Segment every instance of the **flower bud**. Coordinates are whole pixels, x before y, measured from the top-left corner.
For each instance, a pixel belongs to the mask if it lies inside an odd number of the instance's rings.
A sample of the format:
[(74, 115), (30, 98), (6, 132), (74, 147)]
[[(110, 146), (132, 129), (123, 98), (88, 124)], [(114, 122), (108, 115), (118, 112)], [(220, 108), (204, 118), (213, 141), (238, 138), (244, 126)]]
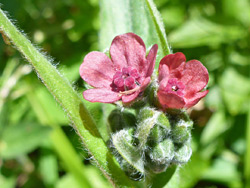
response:
[(110, 132), (114, 133), (125, 128), (134, 127), (136, 124), (136, 120), (135, 116), (131, 113), (127, 112), (122, 112), (122, 111), (118, 109), (114, 109), (110, 114), (108, 118), (108, 120), (110, 127)]
[(145, 120), (153, 117), (158, 111), (156, 111), (156, 110), (152, 108), (146, 107), (147, 108), (142, 108), (139, 113), (138, 118), (138, 122), (140, 122), (145, 121)]
[(174, 143), (181, 144), (185, 142), (191, 137), (190, 130), (186, 129), (188, 128), (180, 124), (178, 124), (174, 126), (172, 130), (172, 138)]
[(174, 145), (171, 139), (165, 139), (165, 140), (159, 143), (153, 148), (152, 147), (152, 151), (149, 151), (148, 154), (150, 158), (150, 162), (149, 162), (151, 170), (152, 171), (155, 173), (159, 173), (165, 171), (165, 170), (169, 165), (171, 163), (175, 153), (174, 150)]
[(187, 142), (176, 149), (175, 154), (173, 161), (175, 163), (183, 164), (184, 163), (188, 162), (189, 158), (190, 159), (192, 152), (191, 146), (190, 142)]
[(124, 159), (121, 156), (120, 165), (122, 169), (126, 174), (128, 176), (132, 179), (138, 181), (142, 179), (143, 178), (143, 174), (136, 169), (131, 165)]
[(170, 163), (172, 159), (174, 156), (174, 145), (171, 139), (165, 139), (164, 141), (157, 144), (152, 150), (152, 152), (150, 152), (150, 158), (153, 159), (151, 160), (162, 164), (166, 163)]
[(122, 168), (128, 176), (134, 179), (139, 178), (143, 173), (144, 175), (144, 165), (143, 158), (141, 153), (137, 147), (136, 143), (134, 141), (134, 131), (133, 127), (128, 129), (124, 129), (119, 131), (112, 135), (112, 142), (113, 152), (118, 160)]
[(141, 109), (138, 116), (138, 125), (135, 136), (138, 138), (139, 144), (141, 149), (143, 150), (150, 146), (150, 147), (160, 142), (165, 139), (169, 132), (170, 132), (171, 128), (169, 121), (165, 114), (161, 111), (156, 110), (152, 108), (147, 107), (142, 109)]
[(112, 111), (109, 117), (109, 122), (113, 133), (112, 136), (112, 149), (121, 167), (129, 177), (135, 180), (141, 179), (148, 172), (158, 174), (166, 171), (170, 164), (182, 164), (187, 162), (190, 158), (192, 151), (190, 144), (191, 130), (193, 123), (189, 118), (185, 111), (181, 110), (176, 110), (175, 113), (168, 114), (150, 107), (142, 107), (137, 116), (137, 121), (135, 120), (135, 116), (130, 113), (117, 110)]
[(162, 126), (155, 125), (151, 130), (151, 131), (148, 138), (147, 144), (149, 147), (153, 147), (158, 143), (162, 142), (166, 137), (167, 136), (169, 131), (161, 127)]
[(172, 138), (174, 143), (181, 144), (189, 140), (190, 137), (191, 139), (191, 129), (193, 125), (193, 123), (189, 118), (186, 113), (182, 112), (177, 115), (175, 115), (171, 122), (172, 128)]
[(169, 165), (168, 163), (164, 164), (158, 163), (151, 160), (149, 156), (146, 156), (146, 160), (145, 169), (146, 167), (147, 171), (152, 172), (156, 174), (158, 174), (166, 171)]

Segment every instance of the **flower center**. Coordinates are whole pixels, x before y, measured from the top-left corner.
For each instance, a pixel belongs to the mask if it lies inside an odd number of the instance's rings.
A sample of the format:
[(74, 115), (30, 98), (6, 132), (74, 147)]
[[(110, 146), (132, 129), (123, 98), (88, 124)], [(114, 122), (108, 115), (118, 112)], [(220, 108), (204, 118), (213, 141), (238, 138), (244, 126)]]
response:
[(140, 82), (138, 81), (140, 78), (140, 76), (137, 70), (137, 69), (130, 67), (123, 67), (121, 71), (117, 71), (113, 77), (113, 81), (111, 85), (113, 91), (118, 92), (120, 92), (125, 94), (129, 94), (132, 93), (128, 91), (135, 91), (134, 89), (138, 87), (136, 86), (140, 86)]
[(175, 85), (173, 86), (172, 87), (172, 91), (178, 91), (179, 88)]
[(180, 81), (179, 81), (175, 78), (171, 78), (173, 79), (169, 79), (166, 89), (166, 91), (170, 93), (174, 93), (180, 96), (183, 96), (184, 94), (185, 85)]

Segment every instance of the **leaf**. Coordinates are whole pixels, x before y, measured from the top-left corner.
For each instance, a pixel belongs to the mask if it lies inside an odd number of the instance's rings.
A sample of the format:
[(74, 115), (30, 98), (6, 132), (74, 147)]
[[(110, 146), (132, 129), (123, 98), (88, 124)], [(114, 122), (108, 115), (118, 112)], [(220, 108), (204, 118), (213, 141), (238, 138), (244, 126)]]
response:
[(222, 90), (223, 99), (225, 100), (226, 105), (228, 109), (231, 114), (235, 115), (239, 113), (245, 112), (249, 109), (249, 105), (248, 101), (250, 101), (250, 79), (247, 78), (241, 75), (236, 71), (234, 69), (230, 68), (225, 71), (222, 76), (219, 83)]
[(174, 179), (173, 178), (175, 173), (177, 169), (177, 166), (175, 165), (170, 166), (172, 167), (168, 167), (166, 171), (160, 174), (154, 176), (152, 177), (154, 178), (150, 179), (150, 183), (152, 188), (160, 188), (164, 187), (165, 184), (166, 186), (166, 188), (168, 187), (168, 184), (166, 183), (170, 183), (171, 185), (171, 181), (174, 181), (174, 185), (177, 185)]
[(9, 177), (7, 178), (3, 176), (0, 174), (0, 187), (3, 188), (14, 188), (16, 183), (16, 178), (14, 177)]
[(106, 142), (109, 138), (110, 140), (109, 127), (107, 126), (108, 124), (108, 117), (111, 112), (115, 107), (113, 104), (109, 104), (93, 103), (90, 102), (85, 100), (84, 103), (88, 109), (95, 119), (94, 119), (97, 125), (97, 127), (99, 131), (101, 134), (102, 137)]
[(152, 0), (126, 0), (128, 1), (120, 0), (100, 0), (101, 16), (101, 26), (99, 42), (100, 50), (108, 50), (113, 39), (117, 35), (129, 32), (132, 32), (138, 35), (143, 39), (145, 43), (147, 48), (148, 48), (154, 44), (159, 44), (159, 49), (157, 58), (156, 63), (158, 63), (161, 58), (171, 52), (168, 44), (163, 24), (160, 16)]
[[(90, 166), (85, 169), (85, 173), (89, 175), (88, 176), (92, 185), (93, 188), (111, 188), (111, 187), (108, 183), (102, 176), (101, 178), (99, 171), (95, 167), (91, 166)], [(57, 182), (55, 186), (55, 188), (84, 188), (76, 181), (75, 181), (74, 177), (69, 174), (65, 174), (67, 175), (62, 176)], [(93, 182), (93, 177), (95, 178)]]
[[(92, 184), (92, 187), (95, 188), (95, 187), (98, 188), (110, 188), (112, 187), (101, 174), (100, 175), (99, 169), (95, 168), (97, 167), (91, 166), (87, 166), (85, 173), (87, 174), (89, 179)], [(93, 181), (93, 177), (95, 177), (95, 181)]]
[(67, 60), (62, 63), (67, 65), (60, 66), (59, 69), (62, 74), (71, 82), (73, 82), (80, 78), (79, 71), (79, 69), (80, 65), (83, 61), (82, 52), (78, 54), (75, 54)]
[(250, 5), (249, 0), (236, 0), (238, 1), (232, 0), (223, 0), (222, 3), (222, 7), (225, 14), (226, 15), (232, 18), (234, 18), (242, 22), (245, 26), (249, 26), (250, 24)]
[(213, 141), (220, 135), (230, 128), (230, 124), (228, 124), (228, 120), (227, 120), (223, 111), (217, 111), (219, 112), (214, 113), (212, 117), (210, 119), (203, 131), (201, 137), (201, 143), (203, 146), (208, 144)]
[(229, 54), (229, 59), (232, 64), (243, 66), (246, 66), (250, 65), (250, 56), (244, 55), (235, 51), (230, 51)]
[(223, 107), (222, 98), (220, 89), (216, 84), (215, 86), (209, 89), (209, 92), (205, 99), (205, 101), (208, 107), (212, 108), (213, 109), (221, 109)]
[(51, 130), (49, 127), (45, 127), (40, 125), (36, 123), (23, 123), (13, 126), (9, 126), (4, 129), (2, 137), (0, 140), (0, 156), (5, 159), (11, 159), (27, 153), (30, 152), (40, 145), (41, 145), (43, 141), (47, 139)]
[(183, 7), (177, 6), (164, 6), (162, 7), (161, 8), (161, 14), (164, 22), (166, 26), (166, 28), (177, 28), (175, 27), (182, 25), (185, 20), (185, 9)]
[(241, 177), (239, 172), (237, 169), (237, 163), (236, 165), (233, 161), (227, 160), (223, 158), (217, 158), (212, 165), (203, 175), (203, 179), (207, 180), (220, 182), (225, 183), (228, 185), (231, 185), (231, 187), (242, 187), (241, 182)]
[(231, 43), (231, 42), (236, 40), (241, 39), (247, 35), (247, 34), (244, 29), (241, 28), (236, 26), (226, 26), (217, 24), (208, 20), (204, 18), (196, 18), (185, 22), (187, 23), (183, 25), (179, 28), (170, 33), (169, 38), (170, 43), (176, 48), (186, 48), (202, 46), (217, 46), (223, 43)]
[(53, 155), (52, 151), (50, 154), (49, 151), (47, 148), (43, 150), (44, 153), (40, 159), (39, 162), (39, 170), (41, 174), (43, 181), (47, 184), (45, 185), (51, 186), (55, 184), (58, 179), (58, 168), (57, 159), (55, 155)]
[[(35, 96), (34, 100), (39, 100), (39, 102), (41, 105), (40, 109), (41, 108), (43, 108), (49, 116), (50, 117), (46, 116), (44, 118), (44, 124), (51, 124), (51, 121), (56, 123), (59, 125), (65, 125), (69, 124), (69, 122), (64, 112), (63, 111), (50, 94), (44, 87), (37, 87), (33, 92)], [(33, 109), (35, 110), (39, 110), (39, 108), (37, 109)], [(37, 114), (42, 114), (38, 112)]]
[(209, 164), (209, 162), (208, 160), (204, 160), (199, 154), (200, 153), (193, 153), (191, 158), (189, 162), (181, 168), (179, 169), (180, 177), (180, 182), (181, 182), (179, 187), (181, 188), (194, 187), (197, 182), (198, 182), (202, 175), (207, 169)]
[(208, 70), (210, 72), (217, 70), (222, 67), (224, 62), (223, 61), (223, 54), (219, 51), (215, 51), (217, 52), (210, 53), (207, 55), (202, 57), (201, 60), (201, 61), (205, 66)]
[(72, 175), (68, 174), (65, 175), (61, 178), (60, 179), (57, 183), (55, 187), (58, 188), (66, 188), (70, 187), (75, 188), (81, 188), (81, 184), (80, 186), (77, 181), (75, 181), (74, 177)]

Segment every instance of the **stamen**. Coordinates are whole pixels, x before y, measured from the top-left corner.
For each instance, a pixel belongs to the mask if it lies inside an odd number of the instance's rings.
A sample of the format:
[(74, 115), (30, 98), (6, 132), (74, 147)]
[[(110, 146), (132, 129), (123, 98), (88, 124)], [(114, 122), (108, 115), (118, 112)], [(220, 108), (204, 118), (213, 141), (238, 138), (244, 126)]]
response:
[(172, 91), (177, 91), (178, 89), (178, 87), (176, 86), (172, 86)]
[(139, 90), (140, 88), (141, 87), (137, 87), (136, 88), (129, 90), (125, 91), (121, 91), (119, 92), (120, 94), (119, 93), (120, 96), (124, 95), (128, 95), (134, 93), (134, 92)]
[(170, 93), (176, 94), (180, 96), (183, 96), (185, 91), (185, 86), (180, 80), (179, 82), (176, 78), (172, 78), (168, 80), (168, 83), (166, 87), (166, 91)]
[(140, 86), (140, 83), (139, 82), (135, 80), (136, 85), (139, 86)]

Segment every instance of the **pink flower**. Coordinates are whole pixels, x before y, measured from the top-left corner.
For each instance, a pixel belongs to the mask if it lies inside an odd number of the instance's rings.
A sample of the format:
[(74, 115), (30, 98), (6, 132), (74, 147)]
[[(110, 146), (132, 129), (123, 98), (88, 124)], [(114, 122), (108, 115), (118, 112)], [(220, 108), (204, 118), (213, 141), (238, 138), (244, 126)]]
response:
[(188, 61), (186, 64), (186, 59), (183, 53), (177, 52), (179, 53), (171, 54), (166, 56), (160, 61), (159, 70), (159, 74), (158, 78), (159, 82), (159, 88), (157, 94), (159, 102), (163, 109), (169, 108), (178, 109), (185, 108), (189, 108), (193, 106), (198, 103), (201, 98), (205, 97), (209, 90), (202, 91), (208, 83), (209, 78), (207, 69), (203, 66), (201, 62), (194, 60)]
[(95, 88), (93, 89), (89, 89), (83, 92), (83, 96), (87, 101), (93, 102), (112, 103), (121, 99), (123, 103), (128, 103), (136, 99), (139, 94), (144, 91), (144, 90), (150, 82), (150, 78), (152, 74), (154, 69), (156, 56), (158, 47), (156, 44), (152, 47), (147, 57), (146, 56), (146, 50), (145, 45), (143, 41), (140, 37), (133, 33), (127, 33), (122, 35), (116, 36), (113, 40), (110, 49), (110, 53), (111, 59), (103, 53), (99, 52), (92, 52), (86, 55), (83, 62), (80, 67), (80, 74), (83, 80), (84, 80), (89, 84)]

